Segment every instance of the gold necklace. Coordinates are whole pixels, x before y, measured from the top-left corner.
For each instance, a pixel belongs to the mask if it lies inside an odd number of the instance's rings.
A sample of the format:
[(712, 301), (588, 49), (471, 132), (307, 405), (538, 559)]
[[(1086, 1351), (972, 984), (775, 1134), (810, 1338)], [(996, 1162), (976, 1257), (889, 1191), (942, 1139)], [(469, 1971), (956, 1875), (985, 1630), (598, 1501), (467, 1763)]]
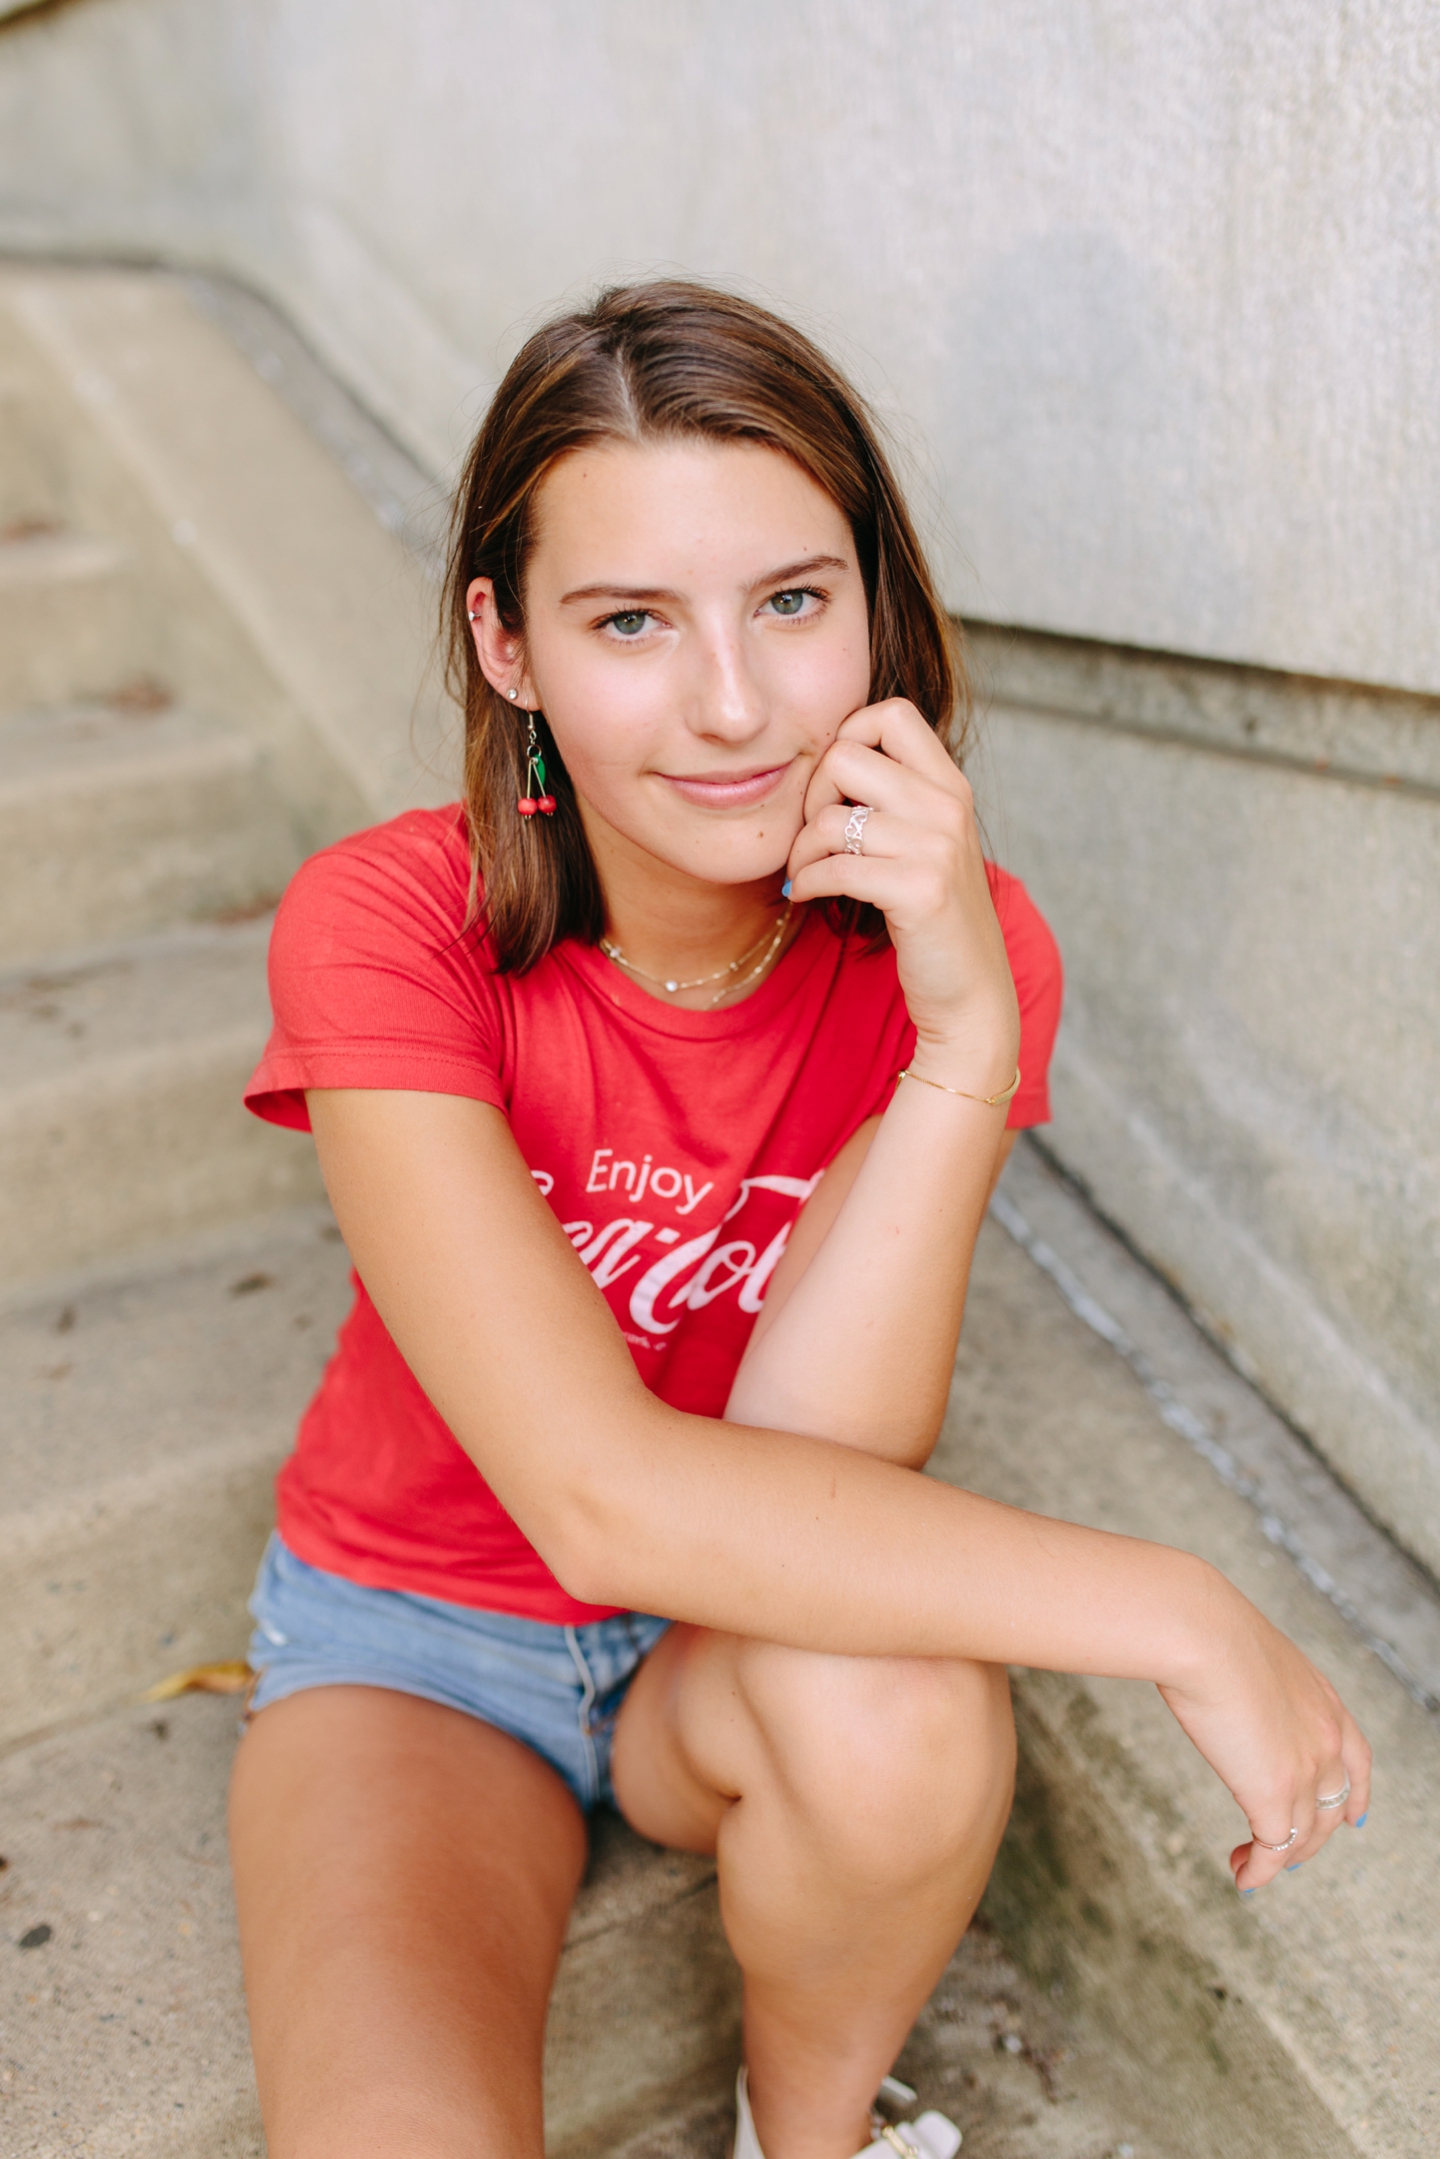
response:
[[(640, 980), (654, 983), (671, 995), (720, 981), (726, 985), (701, 1009), (709, 1009), (735, 990), (746, 987), (763, 973), (777, 953), (790, 917), (791, 910), (789, 902), (771, 929), (763, 934), (747, 951), (716, 972), (691, 980), (661, 977), (648, 972), (626, 957), (618, 946), (603, 936), (599, 941), (601, 950), (610, 961)], [(738, 982), (730, 980), (759, 953), (763, 945), (765, 950), (753, 970)]]

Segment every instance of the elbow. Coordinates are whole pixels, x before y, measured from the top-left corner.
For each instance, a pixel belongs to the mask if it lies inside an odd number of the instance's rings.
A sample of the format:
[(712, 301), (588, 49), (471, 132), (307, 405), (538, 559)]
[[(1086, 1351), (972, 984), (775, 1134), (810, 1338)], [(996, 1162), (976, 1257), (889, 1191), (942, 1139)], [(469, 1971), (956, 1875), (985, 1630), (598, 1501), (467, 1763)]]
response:
[(591, 1425), (587, 1444), (551, 1498), (542, 1536), (533, 1541), (564, 1590), (579, 1602), (625, 1610), (668, 1611), (667, 1599), (675, 1593), (673, 1534), (688, 1429), (695, 1421), (638, 1387), (620, 1415)]
[(604, 1530), (581, 1509), (580, 1518), (555, 1527), (536, 1548), (564, 1592), (579, 1603), (625, 1609), (638, 1608), (633, 1566), (621, 1540), (612, 1531)]
[(617, 1506), (613, 1487), (607, 1490), (602, 1479), (582, 1475), (560, 1491), (548, 1493), (543, 1520), (522, 1525), (539, 1555), (565, 1593), (580, 1603), (630, 1608), (635, 1605), (633, 1534), (626, 1536), (623, 1507)]
[(545, 1556), (547, 1566), (566, 1595), (582, 1605), (633, 1609), (633, 1599), (622, 1589), (614, 1564), (607, 1567), (602, 1556), (595, 1552), (579, 1549)]

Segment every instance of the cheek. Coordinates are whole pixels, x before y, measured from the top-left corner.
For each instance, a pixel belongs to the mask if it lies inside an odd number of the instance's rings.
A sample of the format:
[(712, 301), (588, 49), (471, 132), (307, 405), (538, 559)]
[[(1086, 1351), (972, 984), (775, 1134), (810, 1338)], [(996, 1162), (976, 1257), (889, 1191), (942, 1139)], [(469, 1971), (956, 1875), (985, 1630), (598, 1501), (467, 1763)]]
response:
[(834, 738), (843, 720), (868, 702), (871, 667), (863, 622), (859, 634), (832, 643), (817, 641), (813, 648), (797, 650), (787, 670), (787, 687), (792, 707), (816, 751), (823, 751)]
[(544, 677), (547, 724), (571, 778), (584, 794), (611, 789), (642, 771), (663, 719), (666, 704), (656, 682), (599, 665), (571, 660), (569, 665), (547, 667)]

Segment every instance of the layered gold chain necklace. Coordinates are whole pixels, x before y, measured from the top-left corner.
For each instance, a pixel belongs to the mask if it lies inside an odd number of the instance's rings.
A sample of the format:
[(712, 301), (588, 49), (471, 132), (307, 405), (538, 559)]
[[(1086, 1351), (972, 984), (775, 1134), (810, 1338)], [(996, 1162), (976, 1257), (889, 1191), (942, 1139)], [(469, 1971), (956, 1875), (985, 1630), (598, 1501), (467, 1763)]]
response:
[[(719, 982), (723, 985), (700, 1009), (711, 1009), (728, 996), (757, 982), (778, 956), (790, 918), (791, 910), (788, 902), (780, 917), (747, 951), (721, 969), (701, 977), (685, 980), (655, 975), (641, 968), (607, 937), (600, 938), (600, 949), (612, 963), (640, 981), (653, 984), (671, 995)], [(741, 974), (753, 960), (754, 964), (748, 973)]]

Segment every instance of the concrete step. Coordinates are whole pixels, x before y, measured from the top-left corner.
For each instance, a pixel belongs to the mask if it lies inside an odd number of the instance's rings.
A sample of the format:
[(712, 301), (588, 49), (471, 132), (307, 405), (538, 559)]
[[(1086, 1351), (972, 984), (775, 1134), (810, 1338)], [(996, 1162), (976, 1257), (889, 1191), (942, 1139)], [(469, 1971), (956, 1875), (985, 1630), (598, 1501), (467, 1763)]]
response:
[[(224, 1840), (224, 1795), (236, 1730), (235, 1702), (189, 1698), (157, 1710), (133, 1708), (11, 1751), (0, 1763), (0, 1818), (7, 1824), (0, 1952), (0, 2147), (9, 2159), (56, 2159), (64, 2152), (192, 2159), (259, 2159), (263, 2146), (250, 2063)], [(732, 2131), (731, 2094), (739, 2050), (737, 1974), (722, 1935), (710, 1862), (655, 1850), (605, 1812), (595, 1818), (591, 1868), (574, 1913), (546, 2036), (547, 2146), (556, 2159), (725, 2159)], [(1101, 2159), (1128, 2146), (1152, 2159), (1173, 2149), (1162, 2135), (1141, 2135), (1127, 2095), (1077, 2019), (1026, 1982), (991, 1935), (977, 1929), (962, 1947), (919, 2022), (899, 2069), (963, 2126), (967, 2159)]]
[(1150, 1687), (1041, 1672), (1014, 1675), (1022, 1763), (1016, 1810), (984, 1907), (1035, 1978), (1089, 2007), (1113, 2051), (1163, 2091), (1182, 2151), (1246, 2159), (1305, 2154), (1430, 2159), (1440, 2143), (1440, 1887), (1435, 1862), (1440, 1751), (1440, 1596), (1415, 1566), (1384, 1539), (1313, 1454), (1206, 1341), (1171, 1297), (1029, 1146), (1008, 1168), (996, 1205), (1010, 1233), (991, 1223), (982, 1232), (949, 1418), (934, 1471), (1012, 1505), (1196, 1551), (1215, 1563), (1331, 1677), (1375, 1748), (1374, 1798), (1364, 1831), (1341, 1828), (1320, 1858), (1245, 1901), (1234, 1894), (1225, 1857), (1247, 1832), (1238, 1810)]
[[(183, 700), (261, 737), (271, 748), (289, 800), (304, 812), (316, 844), (417, 801), (444, 802), (457, 792), (459, 728), (429, 663), (434, 639), (434, 587), (425, 569), (380, 522), (336, 461), (220, 331), (193, 308), (180, 281), (161, 275), (26, 267), (0, 268), (0, 356), (44, 407), (43, 433), (66, 444), (65, 515), (77, 526), (123, 536), (141, 562), (152, 652), (130, 663), (173, 685)], [(125, 676), (108, 674), (29, 701), (111, 687)]]
[(6, 311), (0, 306), (0, 542), (29, 530), (53, 530), (65, 524), (69, 505), (65, 449), (35, 392), (32, 370), (26, 370)]
[(22, 523), (0, 536), (0, 712), (100, 694), (142, 674), (152, 659), (152, 645), (125, 548), (114, 539)]
[(0, 967), (71, 947), (133, 937), (176, 923), (271, 908), (299, 859), (287, 812), (274, 791), (263, 753), (252, 739), (167, 705), (163, 692), (140, 685), (119, 700), (36, 710), (0, 722)]
[(272, 1515), (272, 1483), (348, 1304), (348, 1261), (327, 1209), (309, 1206), (244, 1233), (199, 1239), (110, 1278), (98, 1272), (0, 1316), (0, 1637), (15, 1651), (0, 1663), (0, 1743), (124, 1700), (180, 1666), (242, 1654), (249, 1629), (244, 1606)]
[(125, 1251), (318, 1196), (318, 1176), (309, 1139), (263, 1127), (241, 1107), (240, 1092), (266, 1037), (269, 1015), (264, 962), (269, 920), (191, 931), (0, 976), (0, 1290)]

